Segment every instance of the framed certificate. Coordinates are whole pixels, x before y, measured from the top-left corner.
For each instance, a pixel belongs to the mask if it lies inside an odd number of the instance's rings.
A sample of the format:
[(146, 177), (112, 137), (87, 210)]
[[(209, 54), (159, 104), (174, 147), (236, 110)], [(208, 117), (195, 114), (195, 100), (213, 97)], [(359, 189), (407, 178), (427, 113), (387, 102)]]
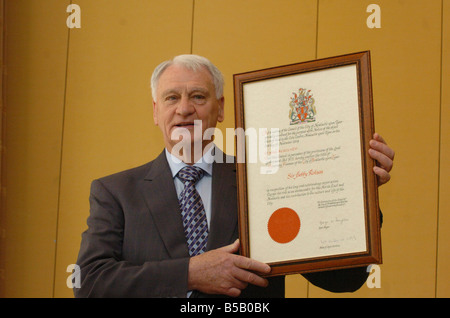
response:
[(237, 168), (241, 254), (269, 264), (272, 268), (270, 276), (301, 272), (309, 272), (367, 265), (381, 262), (380, 216), (376, 177), (373, 172), (374, 161), (368, 156), (369, 142), (374, 132), (370, 59), (370, 51), (350, 54), (234, 75), (236, 128), (237, 134)]

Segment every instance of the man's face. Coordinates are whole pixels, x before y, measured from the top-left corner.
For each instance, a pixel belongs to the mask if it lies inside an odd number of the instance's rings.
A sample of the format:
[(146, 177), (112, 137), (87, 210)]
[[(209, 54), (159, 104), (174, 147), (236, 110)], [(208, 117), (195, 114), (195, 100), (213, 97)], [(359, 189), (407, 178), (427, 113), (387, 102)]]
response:
[[(216, 99), (215, 88), (212, 77), (208, 70), (205, 67), (197, 71), (193, 71), (181, 66), (175, 65), (171, 65), (161, 74), (156, 91), (156, 101), (153, 102), (153, 116), (155, 124), (159, 126), (163, 134), (166, 148), (171, 152), (174, 145), (178, 143), (178, 139), (172, 140), (171, 136), (181, 128), (187, 129), (191, 136), (190, 142), (192, 151), (194, 151), (194, 121), (200, 120), (202, 125), (201, 134), (203, 134), (206, 129), (215, 127), (218, 122), (222, 122), (224, 118), (224, 98)], [(207, 140), (202, 143), (202, 149), (211, 141)]]

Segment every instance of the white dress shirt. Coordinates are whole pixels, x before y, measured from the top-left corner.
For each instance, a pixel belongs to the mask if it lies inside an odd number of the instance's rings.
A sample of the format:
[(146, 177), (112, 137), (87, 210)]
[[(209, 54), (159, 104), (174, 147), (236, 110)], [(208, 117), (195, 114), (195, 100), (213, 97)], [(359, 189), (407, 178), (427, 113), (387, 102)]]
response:
[[(211, 201), (212, 179), (212, 173), (213, 167), (212, 163), (214, 158), (213, 153), (214, 146), (212, 146), (204, 155), (199, 161), (194, 164), (194, 166), (200, 167), (206, 172), (202, 178), (196, 183), (196, 188), (203, 202), (206, 214), (208, 226), (208, 230), (210, 228), (211, 210)], [(168, 161), (174, 180), (174, 182), (178, 198), (184, 187), (183, 182), (175, 175), (184, 167), (188, 165), (183, 162), (178, 158), (174, 156), (166, 149), (165, 149), (167, 161)]]

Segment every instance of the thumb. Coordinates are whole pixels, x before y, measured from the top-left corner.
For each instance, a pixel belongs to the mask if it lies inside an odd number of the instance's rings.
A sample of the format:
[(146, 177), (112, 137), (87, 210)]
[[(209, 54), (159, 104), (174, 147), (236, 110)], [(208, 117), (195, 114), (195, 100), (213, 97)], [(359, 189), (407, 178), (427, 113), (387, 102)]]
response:
[(220, 250), (221, 250), (228, 253), (234, 253), (238, 251), (240, 246), (239, 239), (236, 239), (232, 244), (225, 246), (219, 249)]

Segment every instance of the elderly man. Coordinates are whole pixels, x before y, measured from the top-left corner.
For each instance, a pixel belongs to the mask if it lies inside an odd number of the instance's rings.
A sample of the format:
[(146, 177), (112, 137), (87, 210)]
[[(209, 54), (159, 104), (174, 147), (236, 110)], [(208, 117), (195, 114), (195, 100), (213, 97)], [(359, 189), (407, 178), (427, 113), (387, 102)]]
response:
[[(96, 180), (92, 183), (90, 200), (91, 208), (87, 229), (83, 234), (77, 265), (81, 267), (82, 288), (74, 288), (76, 297), (203, 297), (210, 295), (261, 297), (284, 297), (284, 276), (268, 278), (262, 277), (271, 271), (269, 265), (239, 255), (236, 174), (235, 164), (210, 141), (201, 139), (206, 130), (214, 127), (224, 119), (223, 79), (219, 70), (205, 58), (194, 55), (182, 55), (158, 65), (152, 76), (153, 116), (155, 124), (159, 126), (163, 134), (165, 149), (156, 159), (142, 166)], [(313, 284), (335, 292), (356, 290), (365, 282), (367, 275), (365, 267), (303, 275)], [(370, 144), (369, 155), (379, 163), (374, 170), (380, 185), (388, 181), (394, 155), (393, 151), (377, 133)]]

